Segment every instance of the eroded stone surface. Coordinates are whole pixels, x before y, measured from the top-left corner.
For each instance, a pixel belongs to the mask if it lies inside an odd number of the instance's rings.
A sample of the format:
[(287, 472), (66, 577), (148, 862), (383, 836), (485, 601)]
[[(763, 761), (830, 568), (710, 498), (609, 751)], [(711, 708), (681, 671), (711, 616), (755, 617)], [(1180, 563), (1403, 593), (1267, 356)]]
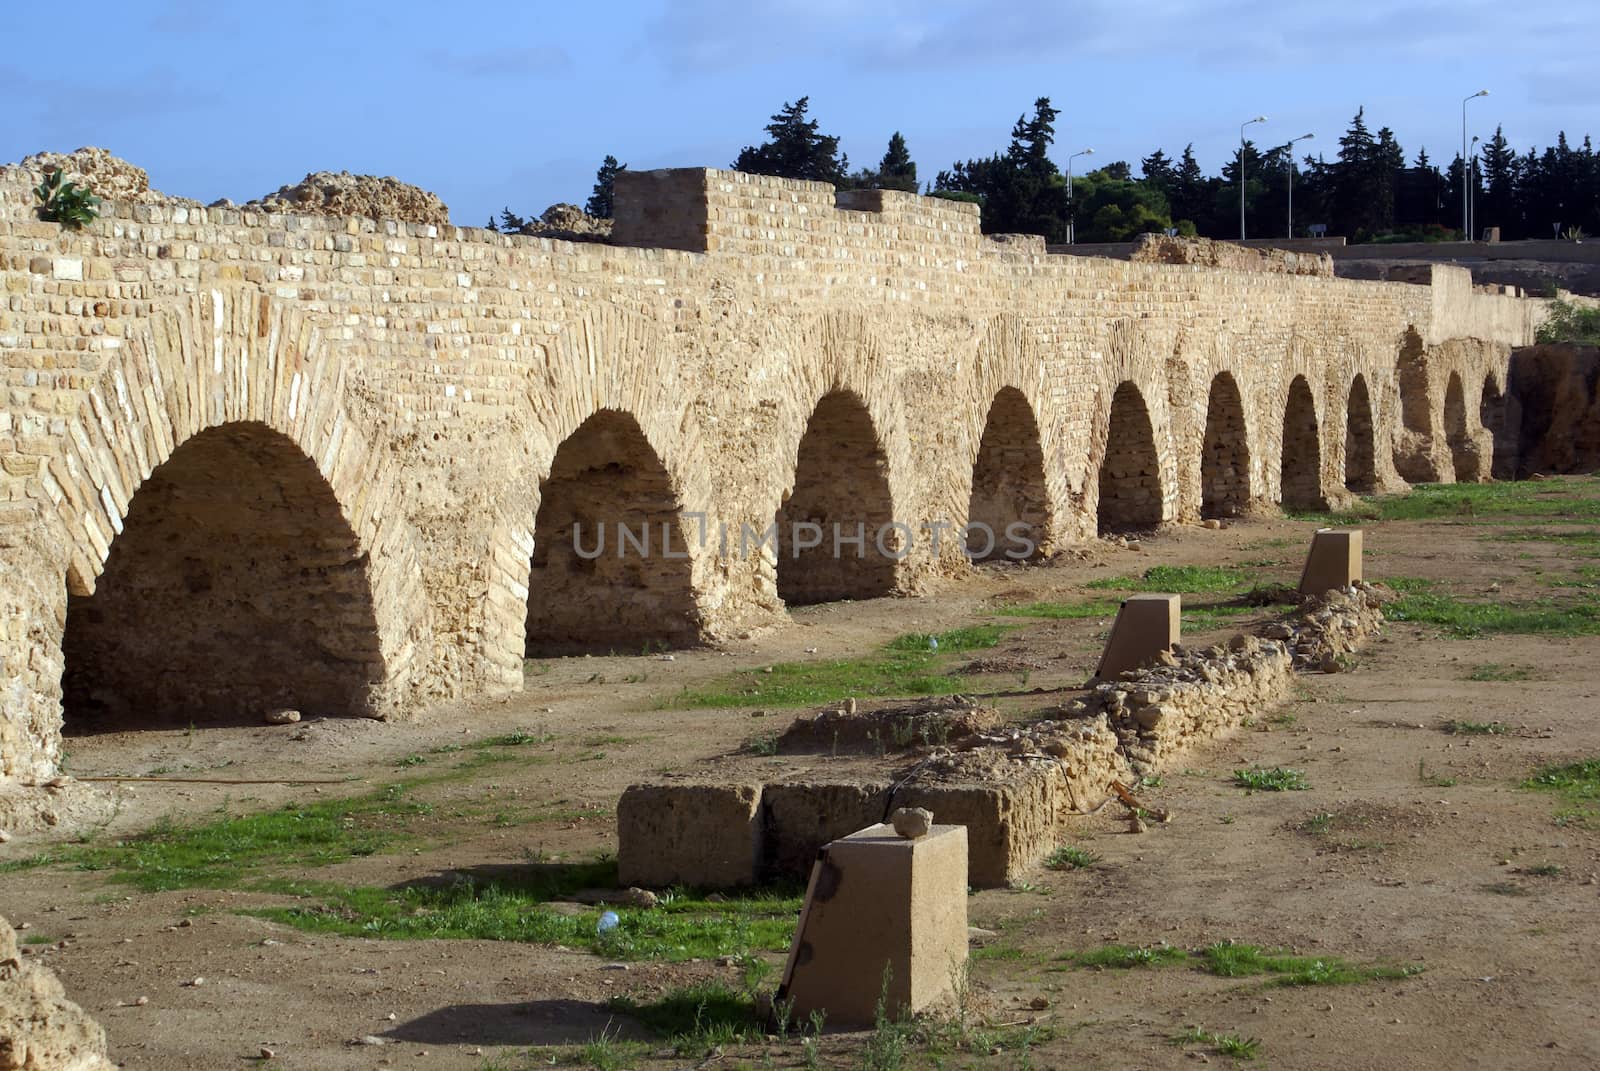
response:
[(110, 1071), (116, 1066), (108, 1060), (105, 1031), (77, 1005), (68, 999), (60, 982), (52, 972), (37, 963), (26, 962), (20, 953), (14, 932), (6, 919), (0, 916), (0, 1069), (23, 1071)]

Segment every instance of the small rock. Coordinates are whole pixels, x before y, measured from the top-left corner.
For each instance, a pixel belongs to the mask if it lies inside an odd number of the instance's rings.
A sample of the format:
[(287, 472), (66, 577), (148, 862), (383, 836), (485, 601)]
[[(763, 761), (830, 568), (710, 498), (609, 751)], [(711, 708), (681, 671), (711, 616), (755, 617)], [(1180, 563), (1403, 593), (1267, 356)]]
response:
[(927, 835), (931, 828), (933, 821), (933, 813), (925, 808), (899, 808), (891, 815), (891, 822), (898, 835), (907, 839), (916, 839)]
[(287, 725), (296, 723), (301, 720), (301, 714), (298, 710), (287, 708), (281, 708), (267, 711), (264, 716), (264, 723), (271, 725)]
[(259, 1050), (259, 1055), (262, 1060), (271, 1060), (275, 1058), (276, 1054), (275, 1050), (263, 1045)]
[(1128, 540), (1125, 545), (1129, 550), (1137, 552), (1142, 551), (1142, 542), (1138, 540)]
[(1213, 518), (1209, 518), (1202, 521), (1202, 527), (1209, 530), (1220, 530), (1223, 526), (1220, 520)]
[(135, 1006), (146, 1006), (149, 1002), (149, 998), (145, 995), (141, 995), (133, 1002)]
[(986, 941), (994, 939), (1000, 936), (997, 931), (974, 926), (968, 926), (968, 936), (969, 942), (981, 944)]
[(351, 1044), (366, 1046), (381, 1046), (387, 1044), (387, 1040), (379, 1036), (368, 1034), (357, 1039)]
[(0, 844), (8, 843), (11, 839), (11, 835), (7, 830), (0, 829)]
[(183, 987), (200, 987), (206, 984), (206, 978), (202, 976), (179, 983)]
[(1030, 1009), (1040, 1011), (1047, 1009), (1050, 1005), (1049, 999), (1043, 996), (1037, 996), (1030, 1001)]
[(857, 713), (857, 702), (854, 696), (846, 699), (844, 707), (845, 714), (854, 715)]

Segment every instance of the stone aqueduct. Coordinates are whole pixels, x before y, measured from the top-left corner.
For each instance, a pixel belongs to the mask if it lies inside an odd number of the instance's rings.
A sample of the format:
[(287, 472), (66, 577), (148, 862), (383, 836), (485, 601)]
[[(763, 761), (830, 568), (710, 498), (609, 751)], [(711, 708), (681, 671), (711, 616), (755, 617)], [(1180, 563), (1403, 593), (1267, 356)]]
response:
[[(786, 603), (914, 591), (969, 568), (958, 540), (910, 539), (900, 560), (718, 545), (717, 530), (791, 519), (1022, 524), (1046, 548), (1093, 537), (1097, 526), (1131, 529), (1339, 499), (1349, 492), (1489, 475), (1509, 349), (1530, 342), (1540, 303), (1474, 292), (1464, 269), (1436, 269), (1429, 287), (1047, 255), (1037, 238), (985, 239), (973, 205), (698, 169), (628, 174), (619, 182), (616, 245), (580, 244), (409, 224), (120, 203), (80, 233), (34, 219), (24, 173), (0, 171), (0, 350), (8, 396), (0, 415), (1, 785), (37, 782), (57, 772), (63, 726), (258, 716), (281, 704), (320, 714), (397, 714), (434, 699), (519, 689), (525, 650), (619, 649), (727, 638), (782, 619)], [(567, 533), (602, 519), (670, 532), (677, 554), (578, 557)]]

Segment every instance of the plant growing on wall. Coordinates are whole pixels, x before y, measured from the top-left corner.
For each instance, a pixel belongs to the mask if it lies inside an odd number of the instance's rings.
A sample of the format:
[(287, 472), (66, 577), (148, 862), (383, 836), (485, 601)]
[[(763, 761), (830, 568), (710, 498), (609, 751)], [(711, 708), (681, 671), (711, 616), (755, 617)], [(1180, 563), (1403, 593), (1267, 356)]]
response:
[(47, 173), (44, 179), (33, 191), (38, 204), (38, 214), (43, 221), (60, 223), (65, 229), (76, 230), (98, 218), (100, 201), (87, 187), (71, 182), (63, 182), (64, 172), (58, 169)]

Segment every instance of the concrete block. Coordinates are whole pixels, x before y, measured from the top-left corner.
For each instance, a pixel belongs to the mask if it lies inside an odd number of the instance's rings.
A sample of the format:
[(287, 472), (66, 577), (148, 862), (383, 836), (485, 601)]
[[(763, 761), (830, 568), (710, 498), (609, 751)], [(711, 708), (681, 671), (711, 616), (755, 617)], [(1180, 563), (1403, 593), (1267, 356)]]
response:
[(935, 825), (925, 837), (902, 839), (889, 824), (878, 824), (826, 845), (813, 868), (804, 906), (777, 999), (793, 1002), (793, 1015), (798, 1021), (821, 1009), (830, 1025), (867, 1026), (873, 1023), (881, 996), (887, 1013), (898, 1019), (949, 1003), (967, 957), (967, 831), (963, 826)]
[(890, 781), (829, 783), (815, 782), (769, 783), (763, 787), (762, 806), (765, 842), (765, 870), (770, 874), (805, 879), (824, 844), (883, 821), (888, 811), (892, 787)]
[(1123, 601), (1095, 676), (1107, 681), (1126, 671), (1151, 664), (1161, 652), (1170, 650), (1180, 639), (1181, 596), (1174, 594), (1143, 594), (1132, 596)]
[(753, 884), (758, 880), (761, 857), (761, 786), (746, 784), (721, 785), (701, 784), (665, 785), (636, 784), (626, 788), (617, 806), (619, 880), (622, 885), (659, 888), (676, 884), (720, 888)]
[(1056, 845), (1058, 810), (1062, 804), (1063, 776), (1059, 765), (1023, 767), (1004, 780), (986, 779), (963, 782), (911, 781), (895, 792), (890, 808), (921, 807), (931, 810), (939, 824), (959, 824), (967, 829), (969, 882), (976, 888), (1005, 887), (1036, 863)]
[(1319, 595), (1333, 589), (1348, 588), (1354, 581), (1362, 579), (1363, 534), (1361, 529), (1343, 530), (1321, 529), (1314, 533), (1298, 589), (1301, 594)]

